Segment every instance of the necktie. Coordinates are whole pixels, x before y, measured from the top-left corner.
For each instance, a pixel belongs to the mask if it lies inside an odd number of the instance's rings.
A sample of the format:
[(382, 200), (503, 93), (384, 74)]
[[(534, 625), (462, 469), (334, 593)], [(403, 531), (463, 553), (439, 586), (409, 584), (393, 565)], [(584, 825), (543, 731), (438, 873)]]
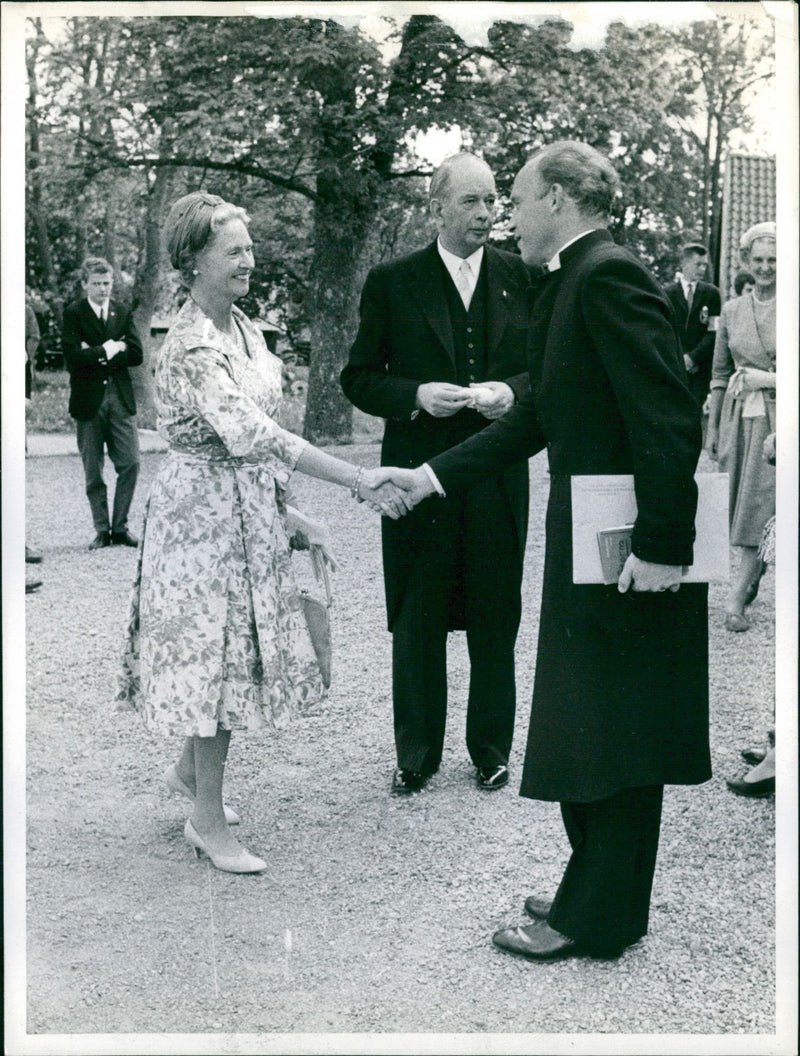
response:
[(456, 285), (466, 310), (469, 310), (472, 294), (472, 284), (471, 282), (472, 274), (470, 266), (466, 260), (462, 259), (456, 274)]
[(695, 284), (693, 283), (688, 283), (687, 290), (687, 306), (690, 312), (691, 311), (693, 299)]

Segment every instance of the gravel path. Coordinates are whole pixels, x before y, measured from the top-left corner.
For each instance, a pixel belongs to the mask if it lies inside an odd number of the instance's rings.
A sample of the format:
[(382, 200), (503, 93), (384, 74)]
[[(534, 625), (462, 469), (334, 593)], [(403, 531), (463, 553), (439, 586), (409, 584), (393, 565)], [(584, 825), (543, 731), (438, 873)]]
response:
[[(279, 734), (234, 735), (228, 767), (227, 800), (243, 814), (242, 841), (268, 860), (268, 875), (235, 878), (194, 860), (182, 837), (183, 803), (165, 793), (160, 775), (176, 754), (177, 744), (151, 739), (133, 715), (116, 713), (110, 703), (136, 553), (119, 548), (88, 554), (91, 526), (77, 457), (29, 458), (27, 468), (27, 540), (44, 553), (42, 590), (27, 598), (27, 1028), (30, 1034), (159, 1033), (217, 1034), (216, 1047), (181, 1051), (239, 1051), (222, 1034), (322, 1033), (557, 1034), (625, 1033), (739, 1035), (774, 1033), (774, 800), (750, 801), (728, 793), (723, 778), (742, 772), (738, 752), (772, 724), (774, 573), (767, 572), (747, 635), (721, 631), (723, 588), (713, 586), (711, 610), (713, 780), (699, 788), (668, 788), (649, 936), (615, 963), (579, 959), (539, 966), (500, 954), (488, 940), (493, 929), (522, 919), (522, 902), (528, 893), (553, 894), (569, 852), (556, 805), (525, 801), (516, 796), (531, 697), (542, 549), (546, 471), (541, 457), (532, 462), (532, 512), (518, 657), (519, 706), (511, 785), (495, 795), (476, 790), (464, 743), (467, 658), (463, 635), (453, 636), (450, 653), (450, 720), (442, 770), (419, 796), (397, 800), (387, 794), (393, 757), (390, 692), (390, 637), (385, 630), (378, 522), (341, 489), (297, 479), (305, 508), (326, 518), (335, 531), (341, 570), (335, 578), (335, 682), (325, 712)], [(147, 490), (161, 455), (145, 454), (131, 525), (137, 531)], [(375, 465), (375, 445), (347, 448), (347, 456)], [(475, 1037), (459, 1051), (512, 1051)]]

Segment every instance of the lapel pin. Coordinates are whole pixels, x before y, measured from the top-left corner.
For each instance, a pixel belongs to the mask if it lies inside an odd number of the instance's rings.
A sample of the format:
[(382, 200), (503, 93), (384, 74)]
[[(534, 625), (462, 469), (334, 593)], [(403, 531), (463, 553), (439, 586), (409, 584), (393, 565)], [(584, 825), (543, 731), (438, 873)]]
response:
[(502, 291), (502, 295), (503, 297), (507, 297), (508, 295), (507, 290), (504, 288)]

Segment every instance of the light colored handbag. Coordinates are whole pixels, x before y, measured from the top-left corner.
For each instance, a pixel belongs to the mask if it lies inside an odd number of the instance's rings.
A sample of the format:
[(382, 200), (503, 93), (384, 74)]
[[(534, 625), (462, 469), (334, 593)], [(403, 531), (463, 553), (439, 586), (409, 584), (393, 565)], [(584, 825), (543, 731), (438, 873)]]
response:
[(329, 688), (331, 683), (332, 649), (330, 610), (332, 605), (332, 597), (327, 566), (320, 546), (310, 545), (310, 555), (315, 576), (318, 582), (322, 582), (325, 592), (324, 600), (305, 590), (300, 590), (300, 598), (310, 636), (325, 688)]

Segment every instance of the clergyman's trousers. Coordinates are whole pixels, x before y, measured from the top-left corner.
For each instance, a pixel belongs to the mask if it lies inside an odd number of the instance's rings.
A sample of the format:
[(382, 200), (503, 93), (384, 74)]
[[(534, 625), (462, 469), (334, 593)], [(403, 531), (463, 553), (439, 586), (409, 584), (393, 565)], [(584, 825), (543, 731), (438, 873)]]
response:
[(548, 919), (550, 926), (580, 943), (585, 949), (598, 955), (616, 955), (647, 933), (650, 899), (660, 832), (663, 785), (624, 789), (605, 799), (588, 803), (561, 803), (562, 815), (572, 849), (572, 854), (555, 897)]

